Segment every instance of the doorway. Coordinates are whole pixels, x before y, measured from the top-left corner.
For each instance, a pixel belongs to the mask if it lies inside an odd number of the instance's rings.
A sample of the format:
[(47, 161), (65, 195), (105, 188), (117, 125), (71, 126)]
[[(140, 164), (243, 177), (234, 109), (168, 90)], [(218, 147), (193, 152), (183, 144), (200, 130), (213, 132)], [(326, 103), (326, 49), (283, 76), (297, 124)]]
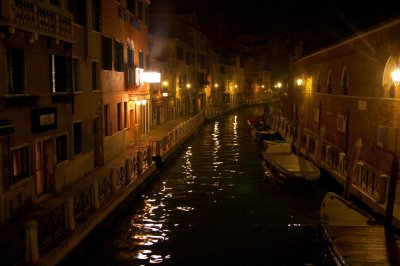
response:
[(52, 159), (54, 155), (53, 148), (53, 144), (52, 139), (46, 139), (48, 140), (40, 141), (35, 143), (35, 168), (36, 190), (36, 196), (39, 197), (44, 194), (53, 192), (54, 163)]

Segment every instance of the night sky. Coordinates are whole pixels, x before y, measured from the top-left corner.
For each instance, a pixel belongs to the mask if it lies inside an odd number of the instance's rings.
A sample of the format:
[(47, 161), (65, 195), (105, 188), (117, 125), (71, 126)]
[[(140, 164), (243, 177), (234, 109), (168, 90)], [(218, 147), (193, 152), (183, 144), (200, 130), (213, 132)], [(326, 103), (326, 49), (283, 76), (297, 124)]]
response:
[(312, 49), (342, 40), (352, 34), (400, 15), (400, 2), (386, 0), (376, 1), (367, 0), (363, 1), (351, 0), (278, 0), (271, 1), (267, 0), (252, 0), (240, 1), (218, 0), (152, 0), (150, 7), (151, 12), (163, 10), (182, 11), (194, 10), (198, 17), (201, 30), (213, 38), (216, 34), (216, 26), (219, 22), (224, 21), (227, 36), (232, 36), (236, 34), (251, 33), (263, 34), (270, 38), (302, 40), (306, 46)]

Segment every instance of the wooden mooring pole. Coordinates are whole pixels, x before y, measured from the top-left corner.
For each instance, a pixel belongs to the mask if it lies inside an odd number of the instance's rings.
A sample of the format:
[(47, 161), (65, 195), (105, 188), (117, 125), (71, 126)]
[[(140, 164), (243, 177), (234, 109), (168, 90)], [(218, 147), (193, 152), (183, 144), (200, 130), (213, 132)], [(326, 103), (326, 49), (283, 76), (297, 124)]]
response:
[(351, 193), (351, 189), (355, 170), (356, 164), (359, 158), (359, 156), (362, 146), (362, 142), (361, 138), (358, 138), (355, 143), (350, 159), (349, 165), (345, 181), (343, 196), (345, 199), (349, 199)]
[(399, 171), (399, 158), (397, 154), (394, 154), (392, 164), (391, 173), (389, 182), (388, 193), (386, 209), (385, 224), (387, 226), (391, 227), (392, 223), (393, 214), (396, 191), (397, 182)]

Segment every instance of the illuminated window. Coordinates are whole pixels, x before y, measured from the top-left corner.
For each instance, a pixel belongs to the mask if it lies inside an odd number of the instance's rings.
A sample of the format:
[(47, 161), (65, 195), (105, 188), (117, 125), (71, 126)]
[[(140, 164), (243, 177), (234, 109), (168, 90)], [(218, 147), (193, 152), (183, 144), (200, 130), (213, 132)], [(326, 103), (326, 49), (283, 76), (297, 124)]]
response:
[(24, 146), (24, 147), (12, 150), (11, 153), (12, 169), (13, 181), (17, 180), (21, 178), (27, 177), (30, 175), (29, 166), (29, 150), (28, 146)]
[(72, 76), (71, 69), (72, 71), (71, 61), (68, 57), (52, 54), (50, 59), (51, 61), (51, 88), (52, 93), (62, 92), (66, 92), (71, 91), (73, 84)]

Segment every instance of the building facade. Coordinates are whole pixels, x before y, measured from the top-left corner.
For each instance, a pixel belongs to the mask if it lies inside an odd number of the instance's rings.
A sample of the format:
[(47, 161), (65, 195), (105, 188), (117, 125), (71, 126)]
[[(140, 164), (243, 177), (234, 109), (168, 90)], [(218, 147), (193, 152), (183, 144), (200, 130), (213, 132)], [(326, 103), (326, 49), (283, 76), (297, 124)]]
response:
[[(296, 59), (290, 71), (291, 77), (288, 94), (283, 107), (284, 120), (288, 119), (290, 125), (296, 126), (297, 147), (299, 151), (307, 155), (343, 183), (349, 179), (354, 193), (377, 210), (385, 213), (385, 205), (388, 201), (388, 191), (395, 191), (396, 185), (389, 186), (389, 178), (392, 174), (392, 165), (399, 153), (398, 145), (399, 141), (398, 129), (400, 124), (398, 113), (400, 107), (399, 94), (399, 78), (396, 74), (399, 67), (400, 37), (398, 31), (400, 20), (393, 20), (384, 24), (360, 33), (337, 44)], [(400, 202), (396, 194), (396, 203)]]
[(0, 24), (1, 35), (0, 44), (1, 56), (0, 111), (1, 131), (0, 135), (1, 164), (0, 223), (6, 223), (28, 211), (32, 205), (39, 203), (128, 148), (130, 144), (137, 142), (141, 134), (146, 134), (148, 127), (148, 85), (141, 82), (141, 73), (148, 68), (148, 35), (146, 20), (149, 1), (108, 1), (104, 0), (86, 1), (61, 0), (55, 1), (37, 1), (33, 0), (15, 1), (2, 1)]

